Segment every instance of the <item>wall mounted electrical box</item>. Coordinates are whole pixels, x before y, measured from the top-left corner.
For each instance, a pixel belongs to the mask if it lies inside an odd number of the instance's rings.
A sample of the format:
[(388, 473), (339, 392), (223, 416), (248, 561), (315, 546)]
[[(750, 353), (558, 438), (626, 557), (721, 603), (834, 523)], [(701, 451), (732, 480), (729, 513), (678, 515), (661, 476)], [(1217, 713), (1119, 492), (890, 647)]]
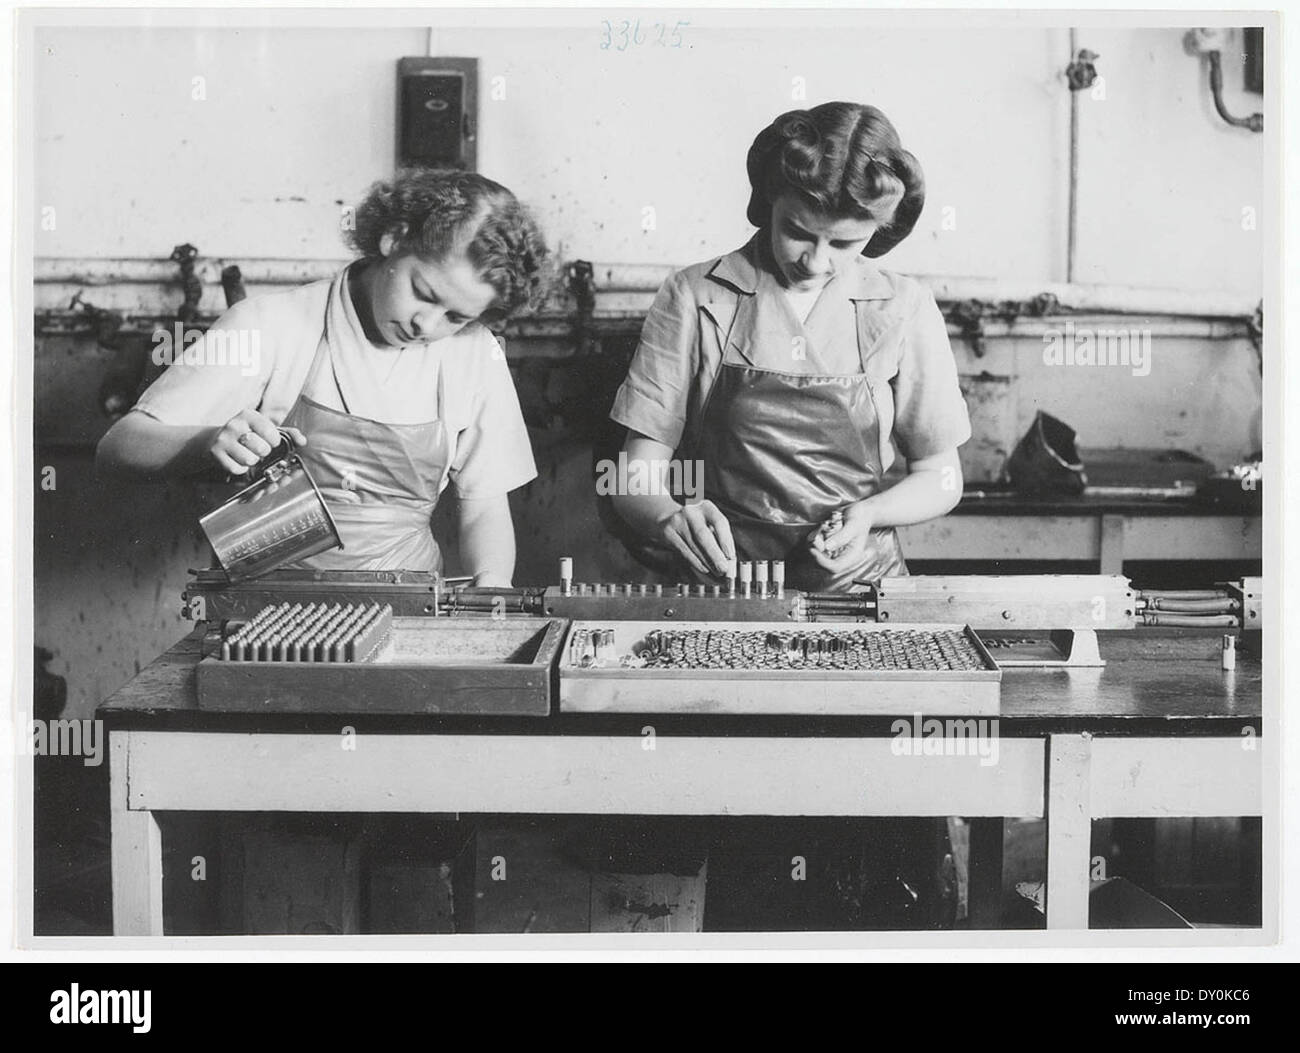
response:
[(468, 58), (407, 58), (399, 59), (397, 95), (397, 163), (399, 167), (416, 165), (474, 170), (476, 165), (478, 59)]

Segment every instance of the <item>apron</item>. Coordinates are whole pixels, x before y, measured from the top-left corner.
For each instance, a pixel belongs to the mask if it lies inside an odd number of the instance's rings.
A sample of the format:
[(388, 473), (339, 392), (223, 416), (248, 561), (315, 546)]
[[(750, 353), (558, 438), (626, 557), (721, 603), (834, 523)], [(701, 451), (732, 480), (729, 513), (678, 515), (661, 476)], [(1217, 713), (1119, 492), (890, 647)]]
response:
[[(300, 429), (309, 442), (296, 451), (320, 490), (337, 525), (344, 547), (315, 555), (291, 565), (326, 570), (382, 570), (399, 569), (441, 572), (442, 555), (432, 533), (431, 521), (451, 459), (451, 440), (445, 423), (444, 368), (438, 371), (436, 421), (398, 425), (386, 424), (327, 407), (306, 396), (329, 354), (328, 321), (302, 390), (282, 424)], [(340, 387), (339, 394), (345, 409), (348, 403)]]
[[(719, 369), (705, 402), (693, 448), (703, 463), (703, 492), (729, 520), (739, 560), (784, 560), (787, 586), (808, 591), (845, 591), (854, 588), (854, 582), (907, 573), (897, 533), (893, 528), (873, 530), (863, 559), (840, 574), (830, 574), (813, 561), (807, 549), (810, 536), (834, 511), (879, 492), (883, 471), (878, 415), (865, 361), (873, 340), (863, 310), (856, 306), (858, 358), (864, 372), (848, 375), (791, 374), (750, 366), (736, 347), (734, 333), (751, 333), (751, 349), (759, 349), (769, 334), (754, 325), (757, 295), (741, 298)], [(757, 361), (780, 360), (770, 353)]]

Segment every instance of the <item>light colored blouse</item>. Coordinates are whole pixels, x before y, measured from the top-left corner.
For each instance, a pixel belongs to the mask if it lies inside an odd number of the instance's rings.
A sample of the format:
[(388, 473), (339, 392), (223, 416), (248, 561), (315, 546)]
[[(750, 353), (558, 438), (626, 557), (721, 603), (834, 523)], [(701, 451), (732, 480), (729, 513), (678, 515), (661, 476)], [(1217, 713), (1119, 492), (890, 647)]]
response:
[[(660, 289), (650, 309), (628, 374), (616, 397), (610, 416), (618, 423), (676, 450), (690, 421), (698, 420), (728, 346), (733, 360), (759, 368), (794, 374), (845, 375), (861, 373), (863, 360), (881, 421), (882, 464), (887, 469), (894, 459), (893, 446), (906, 460), (917, 460), (959, 447), (972, 434), (944, 319), (931, 292), (915, 279), (880, 269), (861, 256), (850, 270), (836, 274), (826, 285), (802, 322), (776, 278), (759, 264), (757, 237), (737, 251), (675, 272)], [(733, 324), (741, 297), (757, 297), (750, 332), (740, 332)], [(858, 347), (859, 315), (869, 340), (860, 359)]]
[(454, 450), (448, 479), (462, 498), (477, 499), (501, 496), (537, 477), (533, 454), (504, 352), (491, 332), (476, 323), (432, 344), (390, 349), (376, 348), (366, 340), (344, 281), (337, 277), (286, 291), (250, 298), (232, 307), (191, 347), (177, 352), (177, 358), (141, 397), (133, 409), (165, 424), (219, 426), (250, 406), (280, 425), (302, 391), (329, 317), (329, 367), (320, 369), (307, 396), (324, 406), (388, 424), (414, 424), (438, 420), (438, 374), (445, 372), (445, 415)]

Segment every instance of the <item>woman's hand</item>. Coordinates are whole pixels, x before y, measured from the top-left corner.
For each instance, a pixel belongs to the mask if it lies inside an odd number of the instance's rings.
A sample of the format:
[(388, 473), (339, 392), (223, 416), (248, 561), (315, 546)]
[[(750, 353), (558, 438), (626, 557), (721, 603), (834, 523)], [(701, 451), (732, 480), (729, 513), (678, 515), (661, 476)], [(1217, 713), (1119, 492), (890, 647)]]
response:
[(659, 521), (659, 537), (677, 552), (698, 572), (705, 575), (727, 576), (735, 560), (735, 546), (728, 521), (712, 502), (707, 499), (679, 506)]
[[(208, 451), (222, 469), (234, 475), (242, 475), (270, 453), (282, 440), (279, 427), (263, 414), (254, 409), (246, 409), (230, 419), (216, 434)], [(306, 445), (306, 437), (296, 428), (283, 429), (297, 445)]]
[(810, 538), (809, 547), (813, 560), (822, 568), (831, 573), (840, 573), (861, 562), (870, 543), (870, 531), (877, 525), (870, 498), (836, 511)]
[(675, 452), (672, 447), (638, 433), (629, 433), (624, 446), (629, 477), (652, 479), (658, 484), (630, 492), (615, 492), (609, 495), (619, 515), (641, 535), (665, 543), (700, 574), (722, 577), (734, 572), (735, 548), (730, 526), (725, 517), (713, 503), (702, 497), (702, 478), (695, 480), (698, 488), (679, 495), (687, 501), (682, 505), (675, 496), (669, 469)]

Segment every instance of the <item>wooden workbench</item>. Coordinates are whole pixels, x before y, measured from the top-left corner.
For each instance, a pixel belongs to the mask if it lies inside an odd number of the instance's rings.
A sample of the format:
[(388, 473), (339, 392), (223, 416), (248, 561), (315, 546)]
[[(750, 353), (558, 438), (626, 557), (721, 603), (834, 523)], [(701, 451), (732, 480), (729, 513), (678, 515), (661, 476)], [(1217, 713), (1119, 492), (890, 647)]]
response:
[(969, 492), (949, 515), (899, 530), (904, 552), (909, 561), (1005, 562), (1027, 560), (1086, 561), (1103, 574), (1120, 574), (1128, 561), (1259, 561), (1262, 557), (1262, 516), (1235, 511), (1193, 498), (1119, 499), (1088, 494), (1045, 498), (991, 491), (985, 493)]
[(1042, 817), (1048, 824), (1047, 923), (1050, 928), (1087, 929), (1091, 820), (1105, 817), (1258, 816), (1264, 810), (1260, 664), (1242, 654), (1235, 673), (1141, 632), (1101, 634), (1105, 668), (1005, 670), (999, 721), (959, 755), (920, 757), (899, 752), (892, 717), (827, 717), (561, 714), (538, 718), (220, 714), (198, 710), (194, 687), (201, 635), (198, 629), (143, 670), (100, 708), (110, 736), (114, 933), (121, 935), (162, 935), (162, 842), (155, 811), (415, 812), (822, 816), (965, 816), (972, 819), (971, 916), (974, 927), (993, 924), (1001, 874), (1001, 817)]

